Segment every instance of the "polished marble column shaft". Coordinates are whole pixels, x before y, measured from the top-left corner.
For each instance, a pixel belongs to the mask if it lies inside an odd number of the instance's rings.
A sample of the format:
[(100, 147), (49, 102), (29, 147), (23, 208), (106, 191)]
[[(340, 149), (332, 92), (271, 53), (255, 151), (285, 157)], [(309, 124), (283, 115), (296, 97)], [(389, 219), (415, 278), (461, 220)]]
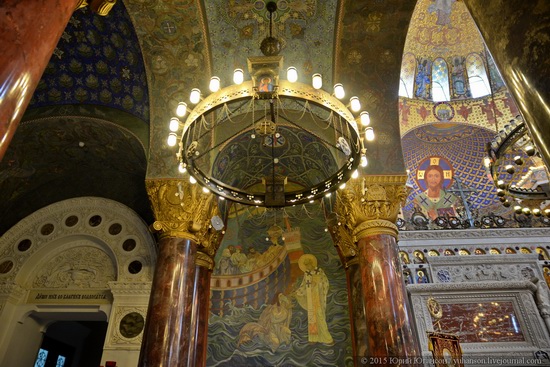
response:
[(339, 190), (333, 212), (327, 216), (327, 223), (341, 259), (346, 268), (348, 284), (354, 363), (357, 367), (365, 365), (394, 366), (412, 366), (419, 365), (421, 352), (415, 325), (406, 288), (402, 276), (396, 240), (398, 232), (395, 222), (400, 208), (408, 194), (405, 175), (391, 176), (366, 175), (348, 182), (345, 189)]
[(363, 294), (362, 278), (359, 264), (357, 263), (349, 266), (346, 270), (348, 289), (348, 296), (350, 321), (354, 362), (354, 366), (362, 366), (361, 359), (368, 355), (368, 337), (365, 306), (365, 300)]
[(220, 214), (213, 194), (204, 192), (199, 185), (194, 185), (188, 182), (172, 179), (152, 179), (146, 181), (146, 186), (156, 219), (151, 228), (159, 233), (159, 251), (140, 356), (139, 367), (205, 367), (206, 357), (211, 272), (214, 266), (214, 258), (224, 233), (219, 227), (216, 231), (210, 220)]
[(550, 84), (548, 80), (550, 76), (550, 66), (548, 55), (550, 55), (550, 43), (548, 36), (550, 29), (550, 2), (543, 0), (463, 0), (477, 25), (485, 42), (495, 61), (507, 86), (514, 98), (534, 141), (546, 165), (550, 168)]
[(208, 325), (208, 321), (210, 302), (210, 283), (212, 270), (204, 266), (196, 265), (195, 270), (195, 281), (193, 285), (193, 302), (191, 322), (191, 333), (187, 366), (206, 366), (207, 348)]
[(196, 266), (197, 248), (194, 242), (184, 238), (164, 237), (159, 242), (159, 253), (155, 270), (139, 362), (140, 367), (174, 367), (195, 366), (187, 362), (191, 348), (192, 325), (197, 323), (196, 316), (197, 310), (193, 309), (199, 304), (195, 300), (196, 286)]
[(0, 59), (0, 160), (2, 159), (20, 120), (26, 108), (60, 38), (79, 0), (2, 0), (0, 4), (0, 43), (2, 47)]
[(421, 356), (417, 337), (411, 312), (406, 288), (402, 278), (401, 268), (398, 259), (397, 243), (393, 236), (386, 234), (372, 234), (358, 239), (359, 263), (363, 300), (363, 304), (353, 305), (359, 307), (363, 306), (366, 325), (366, 357), (397, 357), (393, 360), (387, 359), (380, 361), (387, 365), (413, 365), (418, 364), (417, 358)]

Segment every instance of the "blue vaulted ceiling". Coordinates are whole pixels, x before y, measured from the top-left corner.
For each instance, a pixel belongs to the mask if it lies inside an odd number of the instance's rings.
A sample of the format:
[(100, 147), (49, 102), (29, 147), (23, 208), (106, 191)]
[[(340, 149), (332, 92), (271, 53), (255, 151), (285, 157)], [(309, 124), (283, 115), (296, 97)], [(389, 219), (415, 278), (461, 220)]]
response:
[(53, 105), (90, 104), (104, 106), (124, 111), (146, 122), (149, 122), (149, 99), (145, 69), (142, 54), (134, 28), (123, 3), (119, 0), (106, 18), (93, 14), (88, 7), (75, 11), (56, 48), (29, 105), (29, 109)]

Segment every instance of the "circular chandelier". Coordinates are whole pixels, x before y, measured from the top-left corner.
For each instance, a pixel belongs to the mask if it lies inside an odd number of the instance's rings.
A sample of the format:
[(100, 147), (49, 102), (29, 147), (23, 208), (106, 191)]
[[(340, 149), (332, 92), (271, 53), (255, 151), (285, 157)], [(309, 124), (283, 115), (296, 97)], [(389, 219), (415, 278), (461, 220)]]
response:
[[(345, 92), (343, 84), (336, 84), (332, 94), (322, 90), (322, 74), (313, 74), (311, 85), (299, 82), (296, 68), (288, 67), (286, 80), (278, 78), (283, 66), (283, 57), (278, 55), (281, 47), (278, 39), (272, 36), (273, 14), (277, 9), (276, 3), (270, 2), (266, 4), (269, 14), (269, 36), (262, 41), (260, 48), (264, 56), (248, 57), (248, 69), (251, 79), (245, 82), (243, 69), (235, 69), (233, 76), (233, 85), (222, 88), (220, 79), (214, 75), (210, 80), (209, 88), (211, 93), (205, 97), (197, 87), (190, 92), (189, 102), (196, 106), (189, 111), (186, 102), (180, 102), (170, 123), (169, 146), (178, 146), (177, 157), (180, 173), (188, 172), (192, 183), (198, 182), (203, 188), (227, 199), (250, 205), (270, 207), (280, 207), (310, 202), (323, 196), (328, 196), (352, 177), (358, 175), (357, 166), (367, 166), (365, 141), (374, 140), (374, 133), (368, 112), (362, 111), (359, 97), (353, 96), (344, 104)], [(184, 123), (179, 119), (187, 115)]]
[(505, 207), (513, 207), (516, 214), (540, 216), (544, 215), (550, 218), (550, 190), (548, 170), (528, 133), (527, 127), (521, 116), (518, 116), (503, 127), (487, 147), (489, 156), (486, 160), (486, 165), (490, 171), (493, 181), (497, 188), (497, 195)]

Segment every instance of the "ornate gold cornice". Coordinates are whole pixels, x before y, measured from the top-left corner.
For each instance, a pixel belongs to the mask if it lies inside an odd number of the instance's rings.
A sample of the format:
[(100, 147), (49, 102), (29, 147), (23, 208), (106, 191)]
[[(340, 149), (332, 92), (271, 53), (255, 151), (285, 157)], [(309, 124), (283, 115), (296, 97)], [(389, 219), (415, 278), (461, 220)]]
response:
[[(210, 224), (208, 230), (199, 232), (198, 237), (199, 250), (197, 259), (196, 263), (198, 265), (207, 267), (209, 270), (213, 270), (214, 264), (214, 258), (223, 238), (224, 233), (225, 235), (225, 230), (218, 231), (214, 229)], [(213, 215), (217, 215), (217, 205), (216, 207), (216, 213), (213, 213)], [(208, 257), (210, 260), (205, 260), (204, 256)]]
[(367, 176), (348, 181), (345, 189), (338, 191), (334, 213), (329, 215), (327, 222), (333, 240), (340, 256), (346, 268), (358, 262), (357, 256), (358, 252), (357, 241), (361, 238), (378, 234), (388, 234), (397, 238), (398, 229), (395, 223), (401, 206), (409, 193), (405, 185), (407, 176), (385, 176)]
[[(212, 269), (214, 261), (214, 257), (225, 231), (214, 229), (210, 220), (215, 216), (220, 216), (215, 195), (211, 193), (204, 193), (200, 185), (190, 183), (186, 180), (164, 179), (146, 180), (146, 187), (156, 220), (152, 226), (153, 230), (160, 232), (160, 237), (173, 237), (190, 239), (197, 244), (198, 248), (197, 264)], [(204, 260), (204, 256), (208, 256), (211, 260)]]
[(345, 221), (347, 228), (355, 242), (360, 238), (376, 234), (389, 234), (397, 238), (397, 227), (393, 224), (397, 220), (397, 216), (408, 195), (408, 189), (405, 185), (407, 179), (407, 175), (392, 175), (376, 176), (370, 175), (348, 181), (346, 188), (338, 192), (335, 210), (341, 220)]

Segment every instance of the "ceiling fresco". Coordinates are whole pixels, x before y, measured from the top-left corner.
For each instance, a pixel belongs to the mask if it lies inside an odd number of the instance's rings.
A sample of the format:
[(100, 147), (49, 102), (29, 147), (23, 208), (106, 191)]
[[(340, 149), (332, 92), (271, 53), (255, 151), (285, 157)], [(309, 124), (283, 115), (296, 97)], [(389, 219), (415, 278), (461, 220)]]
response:
[[(4, 213), (18, 206), (24, 188), (40, 187), (42, 196), (47, 198), (70, 193), (46, 181), (32, 183), (11, 169), (13, 165), (39, 158), (30, 169), (39, 171), (50, 165), (69, 172), (69, 160), (61, 153), (58, 158), (66, 160), (65, 166), (38, 156), (37, 150), (59, 152), (58, 147), (33, 147), (25, 158), (20, 145), (35, 141), (34, 134), (44, 134), (37, 121), (49, 127), (50, 120), (40, 120), (46, 116), (58, 116), (58, 121), (78, 121), (86, 126), (106, 126), (116, 145), (130, 144), (134, 147), (126, 151), (104, 147), (113, 157), (106, 162), (98, 149), (95, 169), (99, 172), (111, 170), (113, 174), (133, 159), (137, 159), (139, 170), (146, 170), (145, 179), (178, 177), (175, 149), (166, 144), (169, 121), (179, 101), (187, 101), (191, 87), (206, 90), (210, 75), (219, 75), (224, 83), (236, 67), (246, 68), (246, 57), (259, 55), (259, 44), (268, 32), (267, 0), (197, 1), (119, 0), (110, 15), (104, 18), (91, 14), (87, 8), (75, 12), (54, 53), (34, 96), (8, 157), (2, 164), (12, 192), (4, 193)], [(273, 31), (282, 41), (285, 64), (297, 66), (301, 80), (309, 84), (309, 75), (316, 72), (323, 74), (326, 89), (335, 82), (342, 82), (348, 92), (359, 96), (365, 109), (369, 111), (376, 136), (375, 141), (367, 144), (368, 167), (365, 174), (404, 174), (408, 168), (411, 173), (429, 156), (443, 156), (468, 185), (481, 193), (471, 195), (476, 206), (494, 205), (494, 192), (482, 165), (484, 146), (507, 120), (516, 116), (518, 112), (491, 59), (487, 59), (491, 85), (496, 93), (490, 97), (474, 99), (463, 97), (456, 101), (435, 104), (428, 100), (398, 98), (398, 92), (403, 54), (412, 55), (412, 60), (425, 59), (465, 57), (472, 52), (487, 55), (474, 24), (461, 1), (421, 0), (417, 2), (400, 0), (322, 1), (313, 0), (303, 1), (279, 0)], [(82, 183), (83, 194), (99, 192), (112, 197), (115, 189), (105, 190), (102, 180), (88, 180)], [(96, 136), (81, 136), (75, 133), (73, 144), (84, 141), (87, 148), (99, 141)], [(44, 199), (26, 200), (27, 211), (48, 201)], [(131, 198), (121, 190), (122, 200), (133, 202)], [(55, 181), (58, 186), (63, 182), (77, 185), (76, 181)], [(148, 216), (143, 203), (135, 204)], [(125, 173), (135, 178), (144, 172)], [(81, 168), (75, 167), (73, 172), (82, 172)]]
[[(281, 175), (289, 177), (285, 191), (292, 191), (292, 187), (311, 187), (321, 184), (328, 177), (335, 175), (340, 167), (335, 160), (334, 154), (328, 146), (314, 139), (312, 135), (306, 131), (289, 126), (278, 126), (280, 136), (274, 143), (269, 136), (252, 140), (249, 133), (243, 133), (232, 140), (230, 145), (220, 150), (215, 159), (212, 177), (239, 189), (257, 186), (256, 191), (265, 192), (265, 185), (261, 183), (263, 178), (273, 175)], [(274, 166), (272, 162), (274, 156), (280, 159), (278, 164)]]
[(445, 102), (435, 102), (401, 97), (399, 101), (399, 109), (401, 132), (402, 137), (410, 131), (420, 126), (436, 123), (466, 124), (470, 124), (497, 132), (507, 123), (518, 115), (519, 111), (511, 96), (507, 91), (495, 93), (495, 94), (486, 98), (473, 99)]
[[(339, 75), (332, 82), (341, 81), (360, 96), (373, 117), (374, 125), (378, 130), (378, 142), (369, 147), (371, 162), (370, 173), (404, 172), (399, 146), (395, 88), (398, 83), (401, 54), (413, 3), (392, 0), (384, 2), (340, 2), (340, 8), (332, 15), (333, 2), (278, 2), (281, 12), (281, 24), (276, 23), (277, 31), (284, 41), (284, 59), (307, 70)], [(231, 2), (229, 6), (216, 6), (219, 2), (206, 1), (203, 9), (200, 3), (189, 1), (166, 3), (153, 0), (130, 0), (125, 2), (134, 24), (140, 24), (136, 31), (140, 40), (149, 80), (151, 107), (151, 147), (147, 178), (177, 177), (174, 151), (166, 146), (166, 126), (178, 102), (187, 99), (190, 89), (196, 87), (205, 90), (210, 76), (219, 68), (232, 70), (248, 56), (257, 56), (258, 43), (265, 37), (265, 1)], [(325, 64), (331, 59), (347, 60), (331, 68)], [(252, 17), (264, 24), (250, 27)], [(297, 59), (297, 54), (303, 55), (305, 50), (305, 59)], [(309, 33), (309, 26), (318, 31)], [(218, 36), (223, 36), (224, 41), (218, 40)], [(225, 37), (225, 32), (234, 35)], [(240, 42), (235, 42), (235, 33)], [(335, 44), (331, 41), (335, 33)], [(226, 10), (235, 6), (235, 10)]]
[(206, 26), (204, 22), (202, 3), (190, 0), (167, 2), (156, 0), (129, 0), (124, 2), (139, 38), (148, 79), (150, 106), (150, 149), (148, 157), (147, 178), (177, 177), (177, 166), (174, 149), (169, 148), (166, 142), (168, 121), (173, 117), (178, 102), (187, 98), (192, 87), (206, 88), (211, 69), (211, 60), (206, 35)]
[[(325, 1), (312, 0), (302, 1), (292, 1), (280, 0), (276, 2), (278, 8), (274, 15), (273, 35), (279, 39), (282, 45), (281, 54), (284, 58), (285, 67), (294, 66), (298, 69), (299, 81), (310, 84), (312, 73), (322, 73), (325, 87), (332, 86), (332, 62), (334, 30), (337, 0)], [(261, 42), (269, 33), (269, 13), (266, 9), (266, 1), (236, 0), (231, 2), (218, 0), (204, 2), (210, 40), (214, 74), (227, 83), (232, 80), (232, 73), (235, 68), (246, 69), (246, 56), (261, 56), (259, 48)]]
[[(399, 97), (401, 139), (406, 168), (409, 173), (408, 184), (412, 190), (403, 211), (406, 219), (410, 219), (419, 211), (435, 220), (436, 215), (426, 209), (437, 209), (437, 216), (457, 216), (464, 221), (471, 209), (474, 221), (483, 216), (499, 215), (509, 221), (507, 225), (516, 226), (514, 211), (503, 206), (499, 199), (495, 185), (484, 162), (488, 155), (487, 146), (501, 130), (518, 116), (519, 109), (502, 79), (501, 75), (485, 45), (470, 14), (462, 1), (419, 0), (415, 9), (405, 47), (402, 69), (400, 96), (404, 93), (410, 97)], [(436, 84), (436, 73), (431, 71), (438, 59), (449, 68), (444, 77), (449, 80), (449, 100), (434, 103), (430, 89)], [(427, 181), (424, 176), (430, 166), (439, 166), (444, 177), (439, 184), (445, 194), (446, 205), (441, 204), (433, 195), (427, 200)], [(472, 98), (472, 81), (486, 73), (483, 82), (490, 94), (477, 98)], [(419, 85), (423, 85), (426, 93), (419, 93)], [(528, 170), (529, 165), (524, 165), (521, 172)], [(461, 92), (461, 84), (466, 86)]]
[(454, 0), (445, 1), (433, 0), (418, 0), (410, 25), (410, 30), (405, 45), (404, 52), (413, 54), (418, 57), (429, 58), (442, 57), (446, 59), (455, 56), (465, 56), (472, 52), (483, 53), (485, 49), (484, 45), (476, 26), (464, 3)]
[(149, 122), (149, 101), (145, 69), (137, 37), (132, 24), (122, 2), (118, 2), (113, 8), (108, 17), (97, 16), (87, 7), (75, 11), (54, 52), (34, 93), (28, 110), (45, 106), (75, 104), (91, 104), (110, 107), (127, 112), (146, 122)]
[(399, 118), (397, 108), (397, 92), (403, 48), (409, 23), (414, 7), (414, 1), (378, 1), (343, 1), (339, 3), (339, 13), (334, 64), (336, 82), (342, 82), (350, 90), (355, 91), (369, 112), (376, 135), (376, 139), (367, 145), (367, 156), (370, 161), (365, 173), (372, 174), (400, 174), (406, 172), (403, 164), (399, 134)]

